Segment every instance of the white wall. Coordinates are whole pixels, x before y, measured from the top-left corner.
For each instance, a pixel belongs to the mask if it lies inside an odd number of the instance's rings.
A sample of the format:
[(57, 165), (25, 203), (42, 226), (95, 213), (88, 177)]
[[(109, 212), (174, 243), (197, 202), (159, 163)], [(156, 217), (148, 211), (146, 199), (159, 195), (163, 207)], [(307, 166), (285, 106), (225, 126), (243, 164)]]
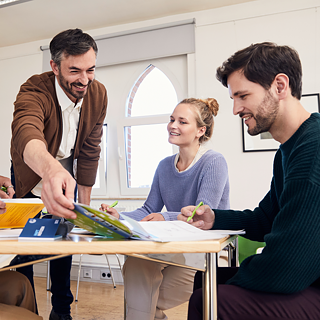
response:
[(20, 86), (24, 82), (33, 74), (41, 72), (41, 62), (42, 54), (36, 50), (32, 50), (33, 52), (26, 50), (20, 51), (20, 48), (16, 48), (17, 52), (14, 52), (15, 48), (11, 48), (11, 50), (4, 50), (8, 48), (2, 48), (0, 56), (0, 101), (1, 111), (0, 122), (1, 138), (0, 147), (1, 151), (0, 164), (0, 174), (6, 176), (10, 177), (10, 150), (11, 128), (11, 123), (13, 115), (13, 102), (14, 102)]
[[(152, 20), (87, 31), (93, 36), (101, 35), (192, 18), (196, 18), (196, 49), (195, 58), (196, 96), (204, 98), (209, 97), (215, 97), (220, 103), (220, 111), (216, 121), (214, 134), (209, 146), (223, 154), (226, 158), (228, 163), (231, 186), (231, 206), (235, 209), (253, 208), (268, 190), (272, 174), (272, 164), (274, 152), (242, 153), (242, 136), (240, 119), (232, 115), (232, 102), (228, 96), (228, 91), (215, 78), (215, 69), (235, 51), (255, 42), (271, 41), (292, 46), (299, 52), (302, 61), (304, 74), (303, 79), (303, 93), (315, 93), (320, 91), (319, 84), (320, 59), (319, 50), (320, 41), (319, 34), (319, 14), (320, 0), (260, 0), (253, 2), (216, 9), (173, 16)], [(0, 87), (2, 108), (0, 120), (2, 137), (1, 143), (0, 174), (9, 175), (9, 157), (10, 123), (12, 119), (13, 102), (21, 84), (30, 75), (41, 72), (42, 56), (39, 46), (48, 44), (50, 39), (11, 47), (0, 48)]]

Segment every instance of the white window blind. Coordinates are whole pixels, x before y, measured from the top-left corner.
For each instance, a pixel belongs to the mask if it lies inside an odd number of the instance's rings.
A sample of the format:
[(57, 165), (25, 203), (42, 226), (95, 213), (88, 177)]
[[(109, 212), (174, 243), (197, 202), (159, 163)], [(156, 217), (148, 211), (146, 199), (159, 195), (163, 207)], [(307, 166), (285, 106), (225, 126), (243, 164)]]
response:
[[(98, 48), (98, 52), (97, 67), (105, 66), (144, 60), (187, 54), (195, 52), (195, 39), (194, 20), (181, 21), (174, 23), (151, 27), (138, 29), (120, 33), (111, 34), (95, 38)], [(42, 46), (43, 54), (43, 72), (51, 70), (49, 62), (51, 58), (48, 46)]]

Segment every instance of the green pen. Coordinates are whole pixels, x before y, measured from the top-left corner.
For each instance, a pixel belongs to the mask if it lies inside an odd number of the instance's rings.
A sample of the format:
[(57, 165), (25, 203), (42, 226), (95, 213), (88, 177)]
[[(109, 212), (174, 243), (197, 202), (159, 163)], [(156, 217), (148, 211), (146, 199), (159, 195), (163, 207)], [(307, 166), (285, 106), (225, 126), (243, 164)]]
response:
[(195, 214), (197, 209), (204, 204), (203, 203), (202, 200), (196, 207), (192, 213), (192, 214), (189, 218), (188, 216), (187, 222), (188, 222), (193, 218)]
[(5, 192), (6, 194), (7, 192), (7, 188), (5, 186), (1, 186), (1, 190)]
[[(109, 208), (115, 207), (118, 203), (118, 201), (115, 201), (114, 203), (109, 206)], [(107, 211), (106, 209), (105, 212)]]
[(115, 201), (114, 203), (109, 206), (110, 208), (111, 206), (111, 208), (116, 206), (118, 203), (118, 201)]

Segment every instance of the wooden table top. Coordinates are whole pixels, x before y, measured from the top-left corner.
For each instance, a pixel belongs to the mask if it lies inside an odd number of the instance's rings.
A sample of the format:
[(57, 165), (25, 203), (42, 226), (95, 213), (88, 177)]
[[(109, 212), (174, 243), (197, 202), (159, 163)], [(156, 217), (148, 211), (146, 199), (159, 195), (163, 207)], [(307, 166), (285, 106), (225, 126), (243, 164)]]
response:
[(120, 240), (116, 241), (110, 240), (99, 240), (95, 239), (91, 236), (79, 235), (71, 235), (67, 239), (52, 241), (31, 241), (5, 240), (0, 240), (0, 254), (16, 254), (27, 255), (44, 254), (48, 255), (65, 254), (137, 254), (160, 253), (206, 253), (219, 252), (229, 243), (237, 237), (235, 236), (229, 236), (216, 240), (169, 242), (162, 243), (150, 241), (128, 240)]

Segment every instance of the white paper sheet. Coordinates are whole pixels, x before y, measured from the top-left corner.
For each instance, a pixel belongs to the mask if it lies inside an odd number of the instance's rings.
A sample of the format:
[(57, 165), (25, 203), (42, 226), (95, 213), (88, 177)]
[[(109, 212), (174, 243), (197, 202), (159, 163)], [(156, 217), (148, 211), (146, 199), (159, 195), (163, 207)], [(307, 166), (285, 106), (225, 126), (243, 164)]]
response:
[(11, 261), (16, 255), (14, 254), (8, 254), (4, 255), (0, 255), (0, 268), (4, 267), (9, 265)]
[(178, 241), (187, 241), (208, 240), (219, 239), (224, 237), (229, 234), (241, 234), (246, 233), (242, 230), (202, 230), (182, 221), (155, 221), (141, 222), (133, 221), (127, 217), (123, 217), (127, 222), (128, 227), (135, 233), (138, 228), (141, 235), (141, 226), (144, 232), (150, 236), (149, 240), (157, 241), (161, 242)]
[(22, 230), (22, 228), (17, 228), (15, 229), (0, 229), (0, 240), (7, 240), (14, 239), (18, 239), (19, 236)]

